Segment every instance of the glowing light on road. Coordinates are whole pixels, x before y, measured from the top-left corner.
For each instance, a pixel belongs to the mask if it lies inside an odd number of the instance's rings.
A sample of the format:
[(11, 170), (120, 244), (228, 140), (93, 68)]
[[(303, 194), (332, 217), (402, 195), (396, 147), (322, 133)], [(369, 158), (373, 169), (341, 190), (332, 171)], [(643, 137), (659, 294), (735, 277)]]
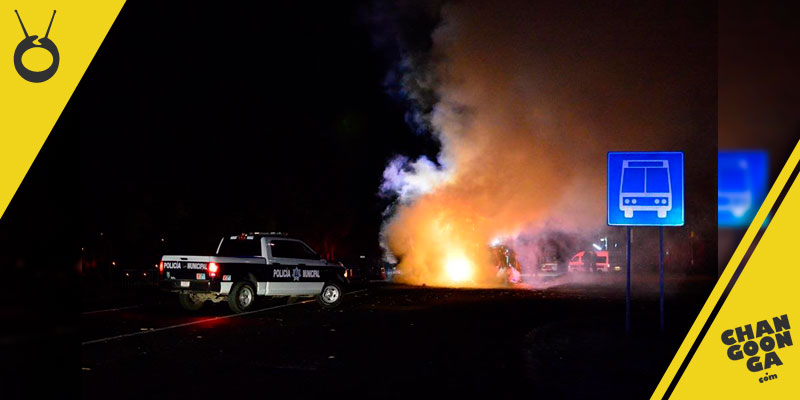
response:
[(471, 261), (462, 253), (450, 253), (445, 260), (445, 272), (449, 280), (454, 283), (462, 283), (471, 279), (473, 275), (473, 271), (474, 267)]

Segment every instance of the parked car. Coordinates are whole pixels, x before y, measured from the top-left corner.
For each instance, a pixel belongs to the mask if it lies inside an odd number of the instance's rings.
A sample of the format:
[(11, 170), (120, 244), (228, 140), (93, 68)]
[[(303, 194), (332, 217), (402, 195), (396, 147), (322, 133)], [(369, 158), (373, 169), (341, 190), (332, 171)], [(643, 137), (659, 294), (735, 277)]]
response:
[[(599, 251), (587, 250), (594, 253), (596, 261), (595, 264), (597, 272), (603, 272), (618, 271), (617, 268), (612, 269), (609, 261), (609, 252), (604, 250)], [(589, 266), (585, 264), (584, 257), (587, 251), (580, 251), (570, 258), (568, 269), (569, 272), (591, 272)]]

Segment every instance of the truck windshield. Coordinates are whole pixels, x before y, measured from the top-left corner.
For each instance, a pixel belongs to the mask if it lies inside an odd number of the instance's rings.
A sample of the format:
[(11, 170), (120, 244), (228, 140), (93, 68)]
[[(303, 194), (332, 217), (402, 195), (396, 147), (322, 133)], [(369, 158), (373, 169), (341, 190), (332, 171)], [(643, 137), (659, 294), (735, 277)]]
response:
[(217, 253), (218, 256), (235, 257), (252, 257), (261, 256), (261, 240), (256, 238), (252, 239), (234, 239), (224, 238)]

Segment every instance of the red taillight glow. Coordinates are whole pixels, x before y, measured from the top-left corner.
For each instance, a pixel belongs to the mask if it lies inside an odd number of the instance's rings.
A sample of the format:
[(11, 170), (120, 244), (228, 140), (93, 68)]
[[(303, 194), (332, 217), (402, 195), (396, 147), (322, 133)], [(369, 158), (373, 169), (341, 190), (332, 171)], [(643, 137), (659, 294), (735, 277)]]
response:
[(159, 267), (159, 272), (162, 273), (163, 273), (164, 269), (164, 264), (163, 260), (161, 260), (158, 267)]
[(219, 267), (217, 263), (213, 262), (212, 262), (208, 264), (208, 272), (210, 277), (214, 277), (216, 276), (218, 271), (219, 271)]

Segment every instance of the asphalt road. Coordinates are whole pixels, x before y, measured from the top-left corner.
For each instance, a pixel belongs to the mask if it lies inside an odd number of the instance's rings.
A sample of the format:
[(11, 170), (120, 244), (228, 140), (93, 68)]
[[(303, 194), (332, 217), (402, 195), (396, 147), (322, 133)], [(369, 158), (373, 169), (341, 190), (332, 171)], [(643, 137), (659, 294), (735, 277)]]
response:
[(663, 334), (658, 331), (657, 287), (653, 280), (635, 284), (632, 334), (624, 333), (624, 286), (619, 278), (602, 283), (574, 283), (542, 289), (452, 289), (378, 285), (347, 295), (338, 310), (324, 310), (312, 301), (288, 305), (285, 300), (265, 300), (258, 304), (255, 312), (233, 316), (224, 304), (213, 305), (194, 315), (181, 311), (175, 302), (144, 299), (141, 303), (85, 311), (81, 317), (81, 350), (83, 397), (91, 399), (173, 399), (226, 397), (263, 398), (280, 395), (311, 399), (322, 396), (368, 398), (450, 397), (538, 397), (555, 395), (561, 398), (648, 398), (713, 285), (712, 279), (674, 278), (667, 282), (667, 330)]

